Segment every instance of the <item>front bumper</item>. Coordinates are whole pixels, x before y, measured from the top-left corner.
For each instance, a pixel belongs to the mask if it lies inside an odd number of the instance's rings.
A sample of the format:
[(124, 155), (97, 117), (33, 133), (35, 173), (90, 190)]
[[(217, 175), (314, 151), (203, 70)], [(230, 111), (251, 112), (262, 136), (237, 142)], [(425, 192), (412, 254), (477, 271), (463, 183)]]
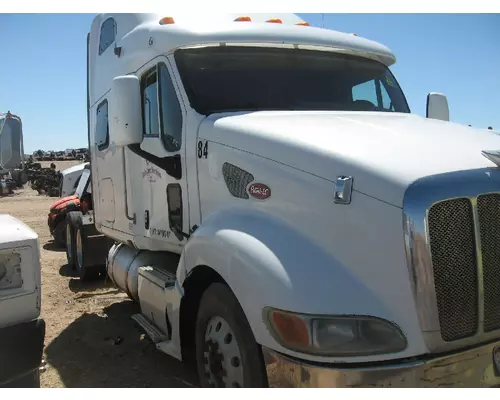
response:
[(16, 382), (23, 382), (23, 378), (37, 371), (41, 364), (45, 335), (45, 323), (43, 319), (37, 319), (32, 321), (3, 328), (0, 328), (0, 387), (12, 387), (12, 385), (17, 385)]
[[(411, 388), (426, 387), (500, 387), (500, 341), (454, 354), (429, 359), (398, 363), (350, 367), (343, 365), (334, 366), (316, 365), (292, 359), (264, 348), (264, 355), (266, 360), (268, 380), (270, 387), (374, 387), (407, 387)], [(497, 351), (496, 365), (494, 359), (494, 349)]]

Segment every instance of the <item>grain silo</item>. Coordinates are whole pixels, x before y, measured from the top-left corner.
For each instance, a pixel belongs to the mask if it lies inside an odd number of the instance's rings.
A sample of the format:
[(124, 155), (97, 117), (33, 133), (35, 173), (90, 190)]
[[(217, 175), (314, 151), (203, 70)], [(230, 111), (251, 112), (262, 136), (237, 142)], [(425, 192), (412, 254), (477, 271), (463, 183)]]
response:
[(17, 116), (8, 112), (6, 114), (0, 113), (0, 164), (6, 169), (10, 170), (14, 180), (20, 184), (24, 184), (26, 179), (24, 171), (24, 157), (23, 136), (21, 119)]

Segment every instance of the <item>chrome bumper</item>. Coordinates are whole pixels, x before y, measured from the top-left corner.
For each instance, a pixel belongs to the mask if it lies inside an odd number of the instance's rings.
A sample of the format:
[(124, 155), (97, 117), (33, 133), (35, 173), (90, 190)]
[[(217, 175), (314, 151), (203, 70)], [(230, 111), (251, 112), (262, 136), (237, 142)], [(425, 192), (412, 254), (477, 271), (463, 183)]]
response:
[[(500, 341), (451, 355), (435, 357), (431, 359), (384, 365), (350, 368), (343, 365), (335, 366), (320, 366), (294, 360), (268, 349), (264, 349), (269, 386), (274, 387), (385, 387), (408, 387), (412, 388), (423, 387), (500, 387)], [(494, 349), (497, 354), (495, 364), (494, 357)]]

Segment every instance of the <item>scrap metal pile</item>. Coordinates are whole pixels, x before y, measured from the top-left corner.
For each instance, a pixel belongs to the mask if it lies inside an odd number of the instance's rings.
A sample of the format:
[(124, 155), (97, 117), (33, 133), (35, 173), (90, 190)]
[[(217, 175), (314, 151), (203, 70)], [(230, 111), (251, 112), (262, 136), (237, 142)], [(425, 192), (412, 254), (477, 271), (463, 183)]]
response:
[(17, 186), (16, 182), (12, 179), (11, 173), (9, 170), (5, 169), (3, 165), (1, 163), (0, 166), (0, 196), (8, 195), (13, 193), (14, 190)]
[(51, 197), (55, 197), (59, 196), (61, 173), (56, 170), (55, 164), (51, 164), (51, 168), (42, 168), (40, 163), (34, 162), (30, 159), (25, 164), (28, 176), (28, 180), (32, 189), (38, 191), (39, 194), (45, 194)]

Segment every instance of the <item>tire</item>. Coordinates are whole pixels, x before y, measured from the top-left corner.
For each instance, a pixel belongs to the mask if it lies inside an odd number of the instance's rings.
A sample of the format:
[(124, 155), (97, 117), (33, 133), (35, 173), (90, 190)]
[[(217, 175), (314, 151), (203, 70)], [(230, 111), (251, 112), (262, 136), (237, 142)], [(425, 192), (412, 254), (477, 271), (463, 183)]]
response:
[(66, 220), (64, 219), (59, 222), (54, 229), (52, 235), (57, 246), (61, 248), (65, 248), (66, 246)]
[(66, 253), (67, 261), (68, 265), (74, 268), (76, 267), (75, 260), (75, 253), (76, 241), (75, 230), (77, 222), (81, 213), (77, 211), (75, 212), (71, 212), (67, 213), (66, 218), (66, 241), (65, 239), (66, 245)]
[(213, 283), (203, 294), (197, 316), (195, 335), (196, 361), (201, 387), (234, 387), (259, 388), (268, 386), (261, 347), (256, 342), (249, 324), (239, 303), (227, 285), (220, 283)]
[(88, 252), (88, 241), (87, 230), (82, 221), (82, 216), (81, 212), (76, 222), (75, 231), (75, 265), (81, 281), (88, 281), (96, 279), (99, 275), (101, 271), (101, 269), (95, 266), (91, 266), (87, 265), (86, 260)]

